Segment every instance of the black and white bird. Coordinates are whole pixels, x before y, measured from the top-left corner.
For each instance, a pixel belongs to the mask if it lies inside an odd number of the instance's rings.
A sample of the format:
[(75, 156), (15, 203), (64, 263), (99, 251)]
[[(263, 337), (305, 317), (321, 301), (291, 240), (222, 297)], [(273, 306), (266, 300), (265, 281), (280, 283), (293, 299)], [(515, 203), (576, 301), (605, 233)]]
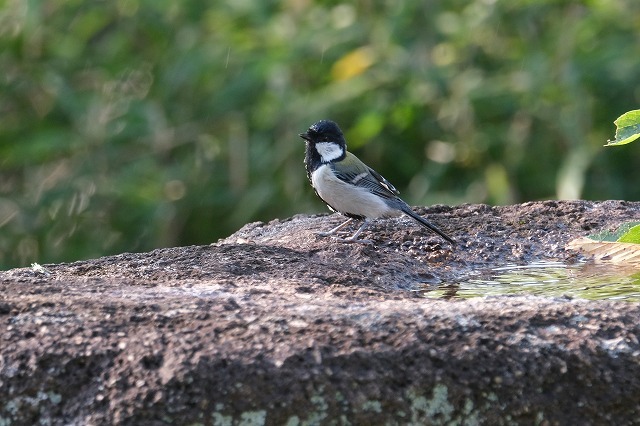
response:
[(352, 236), (341, 240), (345, 242), (371, 242), (357, 238), (372, 219), (398, 216), (404, 213), (426, 228), (440, 236), (454, 246), (455, 241), (434, 225), (416, 213), (398, 196), (399, 192), (391, 183), (348, 151), (343, 133), (335, 122), (328, 120), (322, 120), (313, 124), (306, 132), (299, 135), (306, 143), (305, 164), (308, 178), (317, 195), (332, 210), (347, 216), (348, 220), (331, 230), (319, 235), (332, 236), (354, 220), (363, 220), (362, 224)]

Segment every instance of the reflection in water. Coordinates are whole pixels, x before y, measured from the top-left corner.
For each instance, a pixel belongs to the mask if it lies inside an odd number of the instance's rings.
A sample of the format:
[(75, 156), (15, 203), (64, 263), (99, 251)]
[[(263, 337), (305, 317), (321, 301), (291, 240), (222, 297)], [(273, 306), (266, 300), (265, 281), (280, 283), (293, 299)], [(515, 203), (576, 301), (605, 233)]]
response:
[(426, 285), (420, 291), (426, 298), (456, 299), (488, 296), (524, 294), (551, 297), (570, 297), (597, 300), (620, 300), (634, 302), (640, 301), (640, 270), (636, 268), (628, 268), (612, 265), (581, 263), (569, 265), (558, 262), (537, 262), (526, 265), (508, 265), (479, 273), (477, 277), (456, 283), (444, 283), (436, 286)]

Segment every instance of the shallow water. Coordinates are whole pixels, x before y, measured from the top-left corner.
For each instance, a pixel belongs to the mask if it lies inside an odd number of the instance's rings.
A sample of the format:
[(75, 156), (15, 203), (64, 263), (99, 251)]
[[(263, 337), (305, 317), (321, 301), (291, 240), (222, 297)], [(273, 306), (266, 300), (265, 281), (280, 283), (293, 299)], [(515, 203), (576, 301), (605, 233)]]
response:
[(501, 295), (534, 295), (550, 297), (569, 297), (596, 300), (616, 300), (634, 302), (640, 302), (640, 270), (636, 268), (626, 268), (610, 265), (598, 265), (590, 263), (581, 263), (569, 265), (558, 262), (537, 262), (526, 265), (508, 265), (494, 269), (465, 281), (454, 283), (445, 283), (435, 286), (426, 286), (420, 290), (423, 296), (429, 298), (454, 299)]

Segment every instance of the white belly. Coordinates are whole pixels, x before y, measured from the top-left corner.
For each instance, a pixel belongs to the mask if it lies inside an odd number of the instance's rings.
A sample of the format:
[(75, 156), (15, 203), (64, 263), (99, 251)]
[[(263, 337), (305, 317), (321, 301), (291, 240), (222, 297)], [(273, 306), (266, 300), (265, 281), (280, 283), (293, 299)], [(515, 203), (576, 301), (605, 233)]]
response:
[(336, 178), (328, 165), (323, 165), (311, 174), (312, 183), (319, 196), (336, 211), (349, 214), (361, 216), (372, 219), (382, 217), (398, 216), (402, 213), (398, 210), (390, 208), (381, 198), (371, 193), (364, 188), (358, 187), (344, 182)]

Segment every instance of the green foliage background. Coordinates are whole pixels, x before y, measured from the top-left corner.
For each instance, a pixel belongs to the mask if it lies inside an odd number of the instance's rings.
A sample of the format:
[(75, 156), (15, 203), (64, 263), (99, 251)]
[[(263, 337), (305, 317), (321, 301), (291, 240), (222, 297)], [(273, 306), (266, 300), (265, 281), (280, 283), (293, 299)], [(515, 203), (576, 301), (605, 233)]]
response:
[(636, 199), (640, 198), (640, 151), (635, 147), (602, 150), (602, 146), (613, 133), (612, 120), (640, 104), (640, 3), (636, 0), (484, 0), (315, 2), (310, 0), (217, 2), (145, 0), (0, 0), (0, 268), (94, 257), (105, 254), (167, 246), (211, 243), (249, 222), (325, 210), (308, 186), (302, 165), (303, 144), (297, 135), (320, 117), (338, 120), (347, 135), (351, 149), (393, 182), (411, 204), (481, 202), (499, 204), (549, 198)]

